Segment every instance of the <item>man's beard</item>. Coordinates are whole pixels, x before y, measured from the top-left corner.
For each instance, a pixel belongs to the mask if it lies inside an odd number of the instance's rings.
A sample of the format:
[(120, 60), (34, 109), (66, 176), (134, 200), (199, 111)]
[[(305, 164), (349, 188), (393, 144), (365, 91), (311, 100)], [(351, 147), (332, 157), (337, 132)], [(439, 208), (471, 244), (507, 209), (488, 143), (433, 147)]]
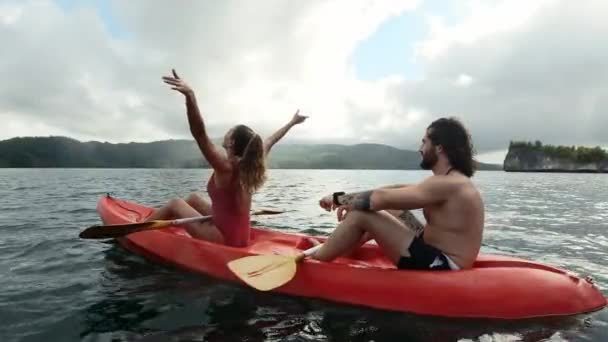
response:
[(425, 154), (422, 154), (422, 160), (420, 164), (420, 167), (425, 170), (430, 170), (434, 167), (437, 162), (438, 159), (437, 154), (433, 151), (431, 151)]

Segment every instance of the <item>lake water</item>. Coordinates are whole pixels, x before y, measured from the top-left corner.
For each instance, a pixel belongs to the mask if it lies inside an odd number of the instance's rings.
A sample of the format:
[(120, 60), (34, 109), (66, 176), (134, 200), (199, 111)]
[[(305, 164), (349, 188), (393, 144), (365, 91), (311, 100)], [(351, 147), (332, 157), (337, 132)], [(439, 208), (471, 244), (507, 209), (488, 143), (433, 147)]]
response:
[[(608, 310), (571, 318), (517, 322), (445, 319), (374, 310), (322, 301), (258, 292), (245, 287), (153, 263), (127, 252), (114, 243), (78, 239), (77, 235), (83, 228), (100, 222), (95, 209), (97, 198), (109, 191), (119, 198), (156, 206), (171, 198), (203, 190), (210, 170), (111, 169), (0, 169), (0, 341), (423, 341), (608, 341)], [(604, 294), (608, 296), (608, 176), (593, 174), (550, 174), (479, 172), (473, 179), (480, 189), (486, 204), (486, 224), (482, 252), (517, 256), (564, 268), (584, 276), (591, 274)], [(281, 215), (258, 217), (259, 223), (274, 229), (321, 235), (329, 234), (336, 224), (335, 216), (318, 208), (318, 198), (328, 193), (341, 190), (361, 190), (388, 184), (420, 181), (430, 173), (422, 171), (390, 171), (270, 170), (270, 181), (255, 198), (253, 207), (270, 207), (289, 211)]]

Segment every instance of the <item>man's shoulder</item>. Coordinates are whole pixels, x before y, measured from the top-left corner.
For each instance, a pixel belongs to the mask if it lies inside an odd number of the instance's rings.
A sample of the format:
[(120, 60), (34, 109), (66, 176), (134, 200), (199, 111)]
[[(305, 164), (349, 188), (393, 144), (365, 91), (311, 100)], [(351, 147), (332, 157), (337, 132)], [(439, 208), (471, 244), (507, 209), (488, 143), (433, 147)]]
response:
[(422, 183), (427, 183), (443, 185), (450, 186), (461, 186), (465, 185), (472, 184), (471, 180), (467, 177), (463, 175), (459, 176), (432, 175), (424, 179)]
[(425, 179), (421, 184), (430, 189), (437, 190), (445, 191), (454, 194), (458, 192), (465, 191), (478, 191), (477, 188), (470, 178), (463, 175), (455, 177), (455, 176), (432, 175)]

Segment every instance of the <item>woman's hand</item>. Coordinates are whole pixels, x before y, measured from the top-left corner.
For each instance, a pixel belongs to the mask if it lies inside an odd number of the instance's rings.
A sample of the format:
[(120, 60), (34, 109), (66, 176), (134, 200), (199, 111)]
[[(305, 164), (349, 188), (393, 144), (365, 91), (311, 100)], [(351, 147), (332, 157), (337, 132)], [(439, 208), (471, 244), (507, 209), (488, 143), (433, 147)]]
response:
[(292, 125), (296, 125), (304, 122), (308, 117), (309, 116), (304, 116), (299, 114), (299, 109), (298, 109), (291, 120)]
[(167, 76), (163, 76), (162, 78), (165, 83), (170, 85), (173, 86), (171, 89), (175, 90), (185, 95), (186, 96), (190, 96), (194, 93), (191, 87), (187, 84), (179, 77), (174, 69), (172, 69), (172, 71), (173, 77)]

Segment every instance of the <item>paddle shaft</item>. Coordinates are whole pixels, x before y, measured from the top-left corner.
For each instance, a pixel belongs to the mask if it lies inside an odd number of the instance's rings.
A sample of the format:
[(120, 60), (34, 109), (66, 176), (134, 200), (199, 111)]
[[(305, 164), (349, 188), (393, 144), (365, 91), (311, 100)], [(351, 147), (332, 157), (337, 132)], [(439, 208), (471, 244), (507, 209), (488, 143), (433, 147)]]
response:
[(207, 216), (203, 216), (186, 218), (171, 220), (168, 225), (181, 225), (193, 222), (204, 222), (212, 219), (212, 218), (211, 214)]
[[(80, 238), (96, 239), (101, 238), (112, 238), (119, 237), (141, 231), (146, 231), (164, 228), (170, 226), (177, 226), (195, 222), (202, 222), (209, 221), (214, 218), (210, 215), (168, 220), (155, 220), (151, 221), (121, 224), (97, 226), (93, 226), (86, 229), (79, 234)], [(253, 212), (251, 215), (272, 215), (282, 213), (281, 211), (265, 209)]]
[[(212, 215), (208, 215), (206, 216), (202, 216), (186, 218), (176, 219), (167, 222), (167, 225), (181, 225), (193, 222), (203, 222), (208, 221), (212, 219)], [(275, 210), (261, 209), (250, 214), (253, 216), (279, 214), (283, 212)]]

